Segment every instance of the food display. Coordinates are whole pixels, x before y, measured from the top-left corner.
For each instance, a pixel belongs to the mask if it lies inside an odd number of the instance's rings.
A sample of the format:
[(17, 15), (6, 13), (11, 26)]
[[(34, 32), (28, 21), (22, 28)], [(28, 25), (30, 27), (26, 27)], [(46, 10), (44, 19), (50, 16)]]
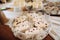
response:
[(53, 15), (59, 15), (60, 7), (58, 6), (60, 6), (59, 2), (56, 2), (52, 3), (54, 2), (51, 2), (47, 3), (45, 6), (44, 4), (44, 9), (46, 13)]
[(39, 9), (43, 8), (43, 4), (42, 1), (44, 0), (31, 0), (28, 2), (25, 1), (26, 4), (24, 5), (27, 7), (32, 6), (33, 10), (35, 8), (39, 8)]
[(17, 1), (19, 2), (14, 4), (16, 5), (16, 4), (20, 5), (22, 10), (24, 11), (25, 10), (29, 11), (33, 10), (37, 10), (37, 9), (45, 11), (46, 14), (55, 15), (59, 15), (60, 13), (59, 14), (60, 10), (60, 2), (51, 2), (47, 0), (21, 0), (23, 1), (20, 0), (20, 3), (19, 0)]
[[(38, 0), (33, 0), (33, 2), (29, 2), (26, 4), (29, 4), (24, 6), (29, 6), (25, 8), (29, 8), (31, 5), (33, 10), (34, 9), (35, 11), (35, 9), (39, 9), (44, 10), (46, 14), (55, 15), (59, 15), (60, 13), (59, 14), (60, 10), (60, 2), (50, 2), (46, 0), (42, 0), (38, 1), (40, 0), (36, 1)], [(30, 7), (30, 9), (31, 9), (31, 8)]]
[[(48, 34), (49, 31), (49, 27), (50, 27), (50, 22), (48, 22), (48, 20), (46, 18), (47, 15), (44, 15), (44, 14), (49, 14), (49, 17), (50, 15), (56, 15), (60, 13), (59, 9), (60, 10), (60, 8), (59, 5), (57, 5), (57, 3), (54, 2), (50, 2), (45, 0), (17, 0), (14, 2), (15, 4), (14, 5), (15, 7), (20, 7), (21, 10), (20, 12), (22, 12), (22, 15), (19, 16), (19, 17), (14, 18), (13, 22), (12, 22), (12, 27), (11, 28), (13, 32), (15, 37), (18, 37), (19, 39), (21, 39), (21, 40), (42, 40), (44, 37), (46, 37), (47, 34)], [(59, 3), (58, 4), (59, 4)]]
[(48, 34), (47, 33), (46, 31), (49, 27), (49, 22), (47, 22), (44, 16), (45, 15), (41, 15), (34, 12), (35, 13), (28, 13), (24, 14), (24, 13), (19, 17), (15, 18), (13, 22), (13, 26), (12, 29), (15, 36), (23, 40), (39, 40), (45, 37), (43, 36)]
[[(16, 37), (22, 40), (42, 40), (43, 38), (46, 37), (47, 34), (47, 35), (50, 29), (49, 29), (50, 28), (50, 21), (49, 18), (51, 15), (60, 15), (60, 2), (50, 2), (46, 0), (14, 0), (14, 3), (12, 3), (13, 5), (12, 5), (13, 6), (13, 10), (15, 11), (13, 13), (15, 13), (15, 15), (18, 15), (19, 14), (19, 16), (18, 17), (15, 17), (14, 15), (12, 16), (11, 14), (11, 17), (13, 17), (14, 16), (14, 18), (8, 20), (5, 15), (5, 17), (3, 13), (1, 13), (0, 18), (2, 18), (1, 20), (3, 20), (3, 22), (5, 22), (6, 24), (9, 24), (9, 26), (12, 26), (12, 27), (10, 27), (15, 37)], [(4, 3), (9, 2), (10, 0), (4, 0)], [(1, 11), (4, 11), (5, 10), (5, 8), (0, 8)], [(7, 8), (7, 9), (10, 9), (10, 8)], [(22, 14), (20, 15), (20, 13)], [(11, 21), (11, 23), (9, 23)], [(7, 21), (8, 23), (6, 23)], [(1, 2), (3, 2), (1, 1)], [(47, 14), (49, 14), (47, 15)], [(46, 18), (46, 17), (48, 17)], [(12, 20), (12, 21), (11, 21)], [(8, 22), (9, 21), (9, 22)], [(10, 24), (11, 24), (11, 25)]]

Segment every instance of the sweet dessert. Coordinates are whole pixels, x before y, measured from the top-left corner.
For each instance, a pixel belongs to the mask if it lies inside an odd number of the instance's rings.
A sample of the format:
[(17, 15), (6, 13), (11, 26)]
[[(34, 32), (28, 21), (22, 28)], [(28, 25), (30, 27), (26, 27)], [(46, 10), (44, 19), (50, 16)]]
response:
[[(48, 28), (49, 24), (48, 26), (49, 23), (45, 20), (44, 15), (40, 15), (36, 13), (25, 13), (27, 14), (22, 14), (21, 16), (14, 19), (13, 25), (12, 29), (13, 28), (14, 35), (19, 38), (23, 40), (29, 40), (27, 39), (31, 40), (34, 39), (32, 40), (37, 39), (38, 40), (37, 36), (38, 38), (38, 34), (39, 35), (41, 34), (39, 33), (44, 31)], [(39, 37), (40, 37), (41, 36), (39, 36)]]
[(45, 6), (44, 9), (45, 12), (49, 14), (50, 14), (50, 13), (52, 9), (50, 6)]
[[(42, 1), (44, 0), (28, 0), (30, 1), (26, 0), (25, 0), (25, 4), (26, 8), (32, 6), (33, 10), (35, 8), (43, 8), (43, 4)], [(27, 1), (29, 2), (26, 2)]]
[[(56, 2), (52, 3), (54, 2), (50, 2), (45, 6), (44, 7), (44, 11), (49, 14), (54, 15), (58, 15), (58, 12), (60, 8), (59, 7), (58, 1), (56, 4)], [(57, 6), (57, 4), (58, 4), (58, 5)]]
[(53, 7), (51, 13), (52, 14), (58, 14), (59, 9), (57, 8), (59, 7)]

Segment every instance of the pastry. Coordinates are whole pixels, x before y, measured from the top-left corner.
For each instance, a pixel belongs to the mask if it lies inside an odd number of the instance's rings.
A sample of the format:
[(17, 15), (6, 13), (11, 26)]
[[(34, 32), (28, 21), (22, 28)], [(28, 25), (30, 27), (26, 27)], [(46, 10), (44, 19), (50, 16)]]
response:
[(58, 14), (59, 9), (57, 8), (59, 7), (53, 7), (51, 13), (52, 14)]
[(23, 14), (19, 17), (14, 20), (13, 25), (13, 31), (16, 36), (17, 37), (21, 39), (29, 40), (27, 39), (31, 40), (36, 38), (34, 37), (37, 37), (37, 35), (41, 34), (39, 33), (47, 29), (49, 25), (48, 24), (48, 23), (45, 19), (43, 15), (40, 15), (34, 12), (35, 13), (29, 13)]

